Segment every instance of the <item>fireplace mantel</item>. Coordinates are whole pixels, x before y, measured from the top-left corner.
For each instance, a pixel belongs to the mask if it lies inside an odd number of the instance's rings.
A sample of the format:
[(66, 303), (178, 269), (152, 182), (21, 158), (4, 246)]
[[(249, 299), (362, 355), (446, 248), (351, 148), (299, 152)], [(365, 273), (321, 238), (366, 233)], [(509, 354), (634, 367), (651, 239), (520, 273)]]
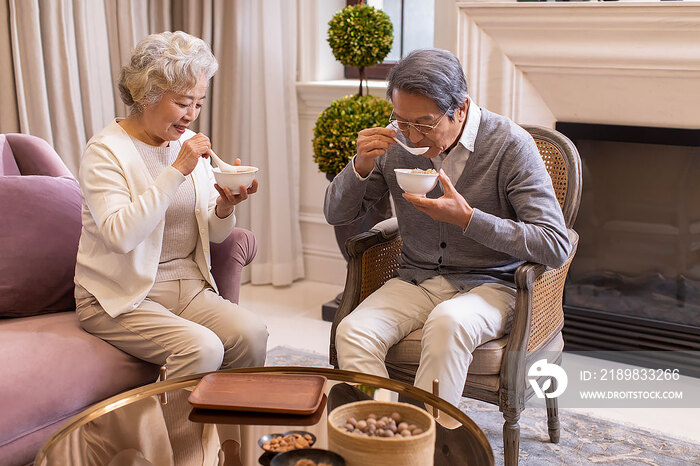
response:
[(477, 103), (522, 123), (552, 126), (558, 121), (684, 128), (700, 128), (700, 2), (563, 3), (458, 3), (458, 55), (466, 71), (471, 94)]

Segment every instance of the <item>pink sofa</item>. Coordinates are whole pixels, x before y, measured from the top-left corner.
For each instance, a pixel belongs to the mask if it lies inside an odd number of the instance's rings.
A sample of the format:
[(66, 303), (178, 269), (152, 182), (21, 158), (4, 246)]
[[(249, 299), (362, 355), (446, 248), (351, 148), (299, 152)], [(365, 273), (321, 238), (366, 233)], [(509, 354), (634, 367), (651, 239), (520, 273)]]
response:
[[(156, 381), (159, 367), (136, 359), (82, 330), (74, 313), (73, 276), (81, 223), (81, 197), (78, 183), (53, 149), (43, 139), (21, 134), (0, 134), (0, 465), (7, 466), (31, 464), (42, 443), (70, 417), (92, 404), (125, 390)], [(242, 268), (252, 260), (256, 252), (255, 238), (250, 231), (237, 228), (225, 242), (211, 245), (213, 274), (223, 296), (237, 303)]]

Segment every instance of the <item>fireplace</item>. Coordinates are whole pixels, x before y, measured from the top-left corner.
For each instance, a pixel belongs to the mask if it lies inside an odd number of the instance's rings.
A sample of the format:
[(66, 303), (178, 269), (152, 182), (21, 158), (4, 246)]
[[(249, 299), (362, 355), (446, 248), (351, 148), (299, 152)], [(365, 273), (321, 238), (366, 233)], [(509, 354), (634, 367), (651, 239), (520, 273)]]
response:
[[(571, 139), (579, 150), (582, 162), (583, 190), (581, 205), (574, 228), (580, 235), (580, 243), (565, 286), (565, 317), (564, 336), (567, 350), (696, 351), (700, 348), (700, 130), (589, 124), (558, 122), (556, 128)], [(687, 354), (678, 353), (689, 370), (697, 373), (697, 362)]]
[[(581, 245), (574, 260), (565, 298), (565, 350), (612, 350), (598, 357), (648, 350), (659, 356), (687, 356), (687, 365), (700, 377), (698, 357), (678, 350), (700, 351), (697, 304), (698, 230), (698, 201), (700, 194), (692, 184), (698, 177), (698, 130), (700, 123), (698, 80), (700, 76), (700, 2), (457, 2), (456, 40), (449, 39), (450, 27), (436, 32), (436, 45), (456, 51), (466, 73), (472, 98), (481, 106), (508, 117), (521, 124), (555, 127), (575, 140), (584, 163), (582, 211), (574, 227), (581, 232)], [(580, 125), (579, 134), (562, 122), (599, 123), (613, 126)], [(618, 160), (627, 151), (627, 161)]]

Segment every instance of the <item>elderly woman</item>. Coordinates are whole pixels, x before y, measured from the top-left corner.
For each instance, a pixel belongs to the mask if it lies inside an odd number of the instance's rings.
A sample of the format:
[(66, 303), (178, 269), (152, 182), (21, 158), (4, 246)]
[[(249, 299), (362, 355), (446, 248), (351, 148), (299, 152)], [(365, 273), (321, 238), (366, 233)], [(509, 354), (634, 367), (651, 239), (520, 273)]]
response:
[(225, 241), (235, 225), (234, 206), (257, 191), (257, 182), (247, 189), (242, 185), (238, 193), (215, 184), (208, 156), (211, 146), (209, 137), (187, 129), (198, 117), (205, 98), (209, 81), (219, 67), (206, 42), (182, 32), (165, 32), (148, 36), (137, 45), (128, 64), (122, 68), (119, 80), (120, 97), (130, 109), (128, 118), (116, 119), (88, 142), (82, 159), (79, 176), (83, 196), (82, 227), (75, 274), (77, 314), (83, 328), (133, 356), (160, 365), (167, 364), (169, 376), (180, 376), (219, 369), (264, 365), (268, 333), (265, 325), (257, 316), (220, 296), (210, 270), (209, 243)]

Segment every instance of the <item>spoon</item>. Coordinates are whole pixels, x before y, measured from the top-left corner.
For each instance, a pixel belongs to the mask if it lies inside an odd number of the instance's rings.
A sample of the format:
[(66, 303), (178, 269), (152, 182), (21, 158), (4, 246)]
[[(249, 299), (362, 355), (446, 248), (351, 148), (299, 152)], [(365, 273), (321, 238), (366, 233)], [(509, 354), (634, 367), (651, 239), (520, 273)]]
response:
[(219, 169), (223, 172), (236, 172), (237, 170), (236, 166), (228, 164), (229, 163), (224, 162), (215, 154), (213, 150), (209, 149), (209, 153)]
[(421, 155), (427, 152), (430, 148), (431, 147), (426, 147), (412, 148), (408, 146), (401, 142), (398, 138), (394, 137), (393, 139), (403, 148), (410, 153), (414, 155)]

